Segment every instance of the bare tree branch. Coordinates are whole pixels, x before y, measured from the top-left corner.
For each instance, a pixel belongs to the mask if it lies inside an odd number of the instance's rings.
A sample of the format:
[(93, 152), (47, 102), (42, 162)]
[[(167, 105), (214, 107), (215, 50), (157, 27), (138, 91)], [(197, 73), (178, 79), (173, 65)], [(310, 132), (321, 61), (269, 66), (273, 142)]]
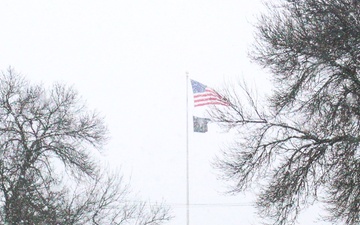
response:
[(360, 7), (355, 0), (304, 0), (296, 1), (289, 0), (274, 4), (269, 4), (269, 13), (262, 16), (257, 27), (257, 39), (251, 54), (252, 59), (269, 69), (273, 76), (275, 91), (262, 110), (253, 96), (244, 85), (238, 87), (226, 87), (229, 91), (223, 93), (232, 103), (230, 107), (216, 107), (210, 113), (215, 120), (230, 128), (238, 130), (237, 143), (233, 148), (223, 150), (223, 156), (218, 158), (216, 165), (223, 173), (223, 179), (234, 181), (231, 192), (236, 193), (255, 186), (260, 190), (257, 203), (260, 215), (271, 224), (294, 224), (301, 210), (316, 202), (321, 202), (327, 206), (329, 214), (323, 218), (332, 222), (353, 225), (360, 223), (360, 154), (359, 150), (360, 138), (360, 84), (359, 80), (360, 62), (360, 25)]

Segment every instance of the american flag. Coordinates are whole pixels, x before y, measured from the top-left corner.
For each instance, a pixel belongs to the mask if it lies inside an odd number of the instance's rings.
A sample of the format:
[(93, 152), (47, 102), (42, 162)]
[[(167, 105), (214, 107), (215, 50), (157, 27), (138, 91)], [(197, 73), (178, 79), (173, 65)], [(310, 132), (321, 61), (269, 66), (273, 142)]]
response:
[(220, 95), (214, 90), (199, 82), (192, 80), (191, 79), (191, 83), (194, 97), (194, 105), (195, 107), (207, 105), (224, 105), (228, 106), (230, 104), (229, 103), (225, 98)]

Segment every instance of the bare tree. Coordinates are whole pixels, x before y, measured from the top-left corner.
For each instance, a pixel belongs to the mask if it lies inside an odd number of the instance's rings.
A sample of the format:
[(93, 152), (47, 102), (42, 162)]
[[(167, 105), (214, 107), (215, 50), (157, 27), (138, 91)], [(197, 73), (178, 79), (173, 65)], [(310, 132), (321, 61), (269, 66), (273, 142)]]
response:
[(226, 149), (216, 163), (223, 173), (224, 178), (236, 182), (231, 191), (237, 193), (255, 185), (260, 189), (257, 201), (258, 212), (271, 224), (294, 224), (301, 210), (316, 202), (321, 202), (326, 206), (328, 214), (322, 218), (331, 222), (351, 225), (360, 224), (360, 82), (359, 78), (360, 54), (360, 6), (357, 0), (287, 0), (269, 6), (269, 12), (261, 17), (257, 29), (257, 38), (251, 57), (271, 72), (275, 90), (262, 109), (245, 86), (240, 87), (250, 104), (244, 105), (229, 87), (224, 94), (232, 103), (229, 107), (215, 108), (211, 113), (215, 119), (225, 125), (239, 129), (237, 144), (232, 148)]
[[(139, 208), (143, 208), (143, 204), (127, 200), (128, 194), (128, 188), (122, 181), (121, 176), (115, 175), (108, 177), (101, 173), (98, 165), (91, 156), (94, 151), (100, 150), (107, 138), (107, 129), (101, 117), (95, 112), (89, 111), (81, 101), (77, 93), (74, 89), (61, 84), (55, 84), (49, 91), (41, 85), (32, 85), (10, 68), (0, 79), (0, 192), (1, 220), (2, 224), (21, 225), (44, 224), (62, 224), (66, 225), (85, 224), (118, 224), (129, 223), (138, 217), (144, 218), (145, 214), (136, 213)], [(159, 224), (169, 219), (168, 208), (161, 205), (155, 213), (150, 210), (146, 211), (155, 218), (154, 222), (148, 224)], [(63, 181), (75, 178), (77, 185), (68, 185)]]

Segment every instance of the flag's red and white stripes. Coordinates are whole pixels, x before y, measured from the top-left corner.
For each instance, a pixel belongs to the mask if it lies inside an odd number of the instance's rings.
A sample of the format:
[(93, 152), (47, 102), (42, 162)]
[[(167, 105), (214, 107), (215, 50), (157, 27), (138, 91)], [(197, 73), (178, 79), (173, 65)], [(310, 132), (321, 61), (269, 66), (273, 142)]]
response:
[(206, 86), (205, 92), (198, 93), (194, 93), (194, 105), (195, 107), (207, 105), (224, 105), (228, 106), (229, 104), (229, 102), (221, 96), (215, 91), (210, 88), (207, 88)]

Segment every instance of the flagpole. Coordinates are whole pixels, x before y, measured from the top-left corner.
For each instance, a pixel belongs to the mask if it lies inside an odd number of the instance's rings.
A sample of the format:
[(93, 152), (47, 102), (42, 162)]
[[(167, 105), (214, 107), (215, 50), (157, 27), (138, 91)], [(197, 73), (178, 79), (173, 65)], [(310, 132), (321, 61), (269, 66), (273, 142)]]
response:
[(189, 74), (190, 73), (186, 72), (186, 222), (187, 220), (186, 224), (188, 225), (190, 224), (189, 207), (190, 198), (189, 197), (189, 123), (188, 102), (188, 88), (189, 78)]

